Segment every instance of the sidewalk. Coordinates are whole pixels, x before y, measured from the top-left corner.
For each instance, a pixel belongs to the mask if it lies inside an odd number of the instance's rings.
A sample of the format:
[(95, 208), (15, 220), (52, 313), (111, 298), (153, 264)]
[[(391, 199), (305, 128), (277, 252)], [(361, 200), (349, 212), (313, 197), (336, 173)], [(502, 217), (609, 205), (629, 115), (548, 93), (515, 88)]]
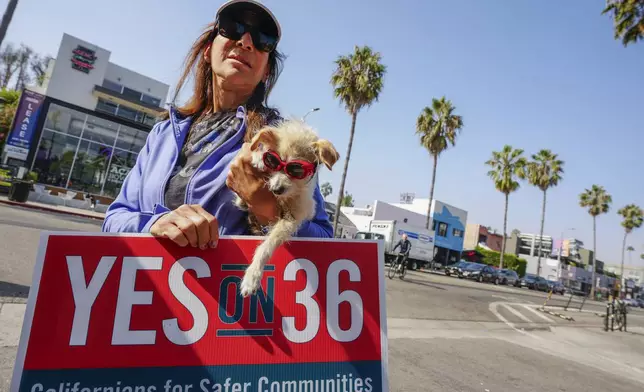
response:
[(44, 211), (64, 214), (87, 218), (104, 220), (105, 214), (103, 213), (80, 209), (62, 206), (58, 206), (35, 202), (28, 201), (24, 203), (10, 201), (7, 196), (0, 195), (0, 205), (7, 205), (20, 207)]

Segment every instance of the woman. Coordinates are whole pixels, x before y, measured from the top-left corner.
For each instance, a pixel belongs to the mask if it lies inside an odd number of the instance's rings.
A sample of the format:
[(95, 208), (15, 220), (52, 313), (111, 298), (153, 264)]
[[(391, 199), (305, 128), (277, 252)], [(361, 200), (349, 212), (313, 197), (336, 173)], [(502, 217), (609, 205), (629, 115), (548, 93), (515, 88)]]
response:
[[(248, 235), (247, 215), (233, 204), (233, 190), (243, 199), (260, 224), (268, 226), (276, 219), (276, 198), (265, 188), (265, 182), (250, 164), (247, 143), (261, 127), (280, 120), (278, 112), (264, 105), (277, 80), (284, 57), (275, 49), (281, 36), (280, 26), (273, 14), (264, 6), (255, 1), (232, 0), (220, 7), (216, 19), (193, 45), (187, 57), (186, 66), (177, 86), (177, 93), (195, 67), (193, 95), (183, 107), (170, 107), (165, 120), (155, 124), (138, 156), (136, 163), (126, 178), (118, 196), (108, 209), (103, 225), (103, 232), (148, 232), (155, 236), (169, 238), (178, 245), (204, 248), (216, 246), (219, 235)], [(333, 237), (332, 228), (324, 208), (324, 202), (318, 186), (315, 193), (317, 208), (315, 219), (303, 224), (296, 235), (302, 237)], [(233, 159), (240, 151), (244, 159), (232, 166)]]

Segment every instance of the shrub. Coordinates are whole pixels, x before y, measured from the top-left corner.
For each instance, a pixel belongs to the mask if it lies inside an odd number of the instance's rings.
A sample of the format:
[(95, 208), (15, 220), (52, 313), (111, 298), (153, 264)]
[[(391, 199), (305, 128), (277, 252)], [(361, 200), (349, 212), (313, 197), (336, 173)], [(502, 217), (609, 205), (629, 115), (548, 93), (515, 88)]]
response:
[[(527, 266), (527, 261), (512, 254), (504, 254), (504, 268), (515, 271), (521, 278), (525, 275)], [(484, 249), (478, 246), (475, 250), (483, 255), (482, 262), (486, 264), (498, 267), (500, 263), (500, 252)]]

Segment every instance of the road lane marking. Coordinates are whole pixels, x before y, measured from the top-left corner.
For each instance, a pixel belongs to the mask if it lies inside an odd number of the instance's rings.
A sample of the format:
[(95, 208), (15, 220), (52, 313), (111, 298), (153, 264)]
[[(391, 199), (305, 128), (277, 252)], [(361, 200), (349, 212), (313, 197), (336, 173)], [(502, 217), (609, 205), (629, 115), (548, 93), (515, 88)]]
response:
[(556, 322), (545, 315), (534, 309), (528, 305), (522, 305), (523, 307), (536, 315), (546, 321), (550, 323), (554, 323)]
[(528, 318), (508, 304), (502, 304), (502, 306), (513, 314), (517, 317), (528, 323), (533, 324), (533, 322)]
[(533, 338), (538, 340), (542, 340), (542, 338), (538, 336), (521, 329), (516, 328), (515, 324), (514, 324), (509, 321), (499, 313), (498, 308), (499, 305), (505, 305), (505, 302), (493, 302), (489, 304), (489, 309), (499, 320), (503, 322), (511, 328), (516, 331), (524, 335), (529, 336)]

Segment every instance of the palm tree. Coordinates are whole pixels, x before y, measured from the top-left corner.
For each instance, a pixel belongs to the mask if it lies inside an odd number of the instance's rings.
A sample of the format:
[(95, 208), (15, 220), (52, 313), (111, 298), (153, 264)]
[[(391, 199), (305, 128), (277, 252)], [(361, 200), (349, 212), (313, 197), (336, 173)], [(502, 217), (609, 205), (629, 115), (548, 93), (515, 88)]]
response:
[(321, 192), (323, 196), (324, 199), (333, 193), (333, 189), (330, 183), (328, 182), (326, 182), (321, 185)]
[[(551, 187), (557, 186), (562, 179), (564, 161), (558, 159), (557, 154), (553, 154), (550, 150), (542, 149), (536, 154), (532, 154), (532, 161), (527, 164), (527, 177), (530, 184), (539, 188), (543, 193), (540, 235), (540, 239), (542, 239), (544, 229), (546, 206), (546, 196), (547, 190)], [(537, 276), (540, 276), (541, 267), (542, 247), (543, 241), (539, 240)]]
[(521, 186), (515, 178), (524, 179), (526, 174), (525, 169), (527, 163), (526, 159), (522, 157), (523, 149), (513, 149), (510, 145), (505, 145), (501, 151), (492, 151), (492, 158), (484, 163), (492, 168), (487, 174), (494, 182), (496, 189), (505, 195), (505, 205), (503, 231), (502, 248), (500, 258), (499, 268), (502, 269), (503, 265), (506, 241), (507, 221), (509, 194), (517, 190)]
[(438, 156), (450, 146), (454, 146), (456, 137), (458, 132), (463, 126), (462, 116), (454, 114), (455, 108), (450, 101), (443, 96), (440, 99), (432, 98), (432, 107), (425, 107), (419, 116), (416, 123), (416, 132), (420, 137), (420, 143), (429, 153), (433, 159), (433, 167), (426, 224), (426, 229), (429, 229), (431, 217), (431, 207), (433, 199)]
[(354, 207), (354, 203), (353, 196), (347, 192), (345, 192), (345, 195), (342, 200), (342, 206), (349, 207)]
[(629, 245), (626, 249), (627, 252), (629, 252), (629, 264), (632, 264), (632, 252), (636, 250), (635, 249), (634, 247)]
[(17, 6), (18, 0), (9, 0), (4, 14), (1, 22), (0, 23), (0, 47), (3, 42), (10, 23), (12, 19), (14, 13)]
[(609, 212), (610, 204), (612, 201), (612, 197), (605, 190), (602, 186), (592, 185), (591, 189), (585, 189), (585, 191), (579, 195), (580, 201), (580, 206), (588, 208), (589, 213), (593, 219), (593, 249), (592, 272), (592, 278), (590, 295), (594, 300), (595, 286), (596, 282), (595, 281), (596, 265), (595, 261), (597, 257), (596, 248), (596, 219), (598, 215)]
[(352, 118), (349, 142), (337, 201), (333, 227), (335, 232), (337, 228), (340, 209), (345, 192), (345, 185), (355, 131), (356, 119), (360, 110), (371, 105), (376, 102), (383, 88), (386, 66), (381, 63), (381, 54), (373, 51), (369, 46), (360, 47), (356, 46), (353, 53), (346, 56), (339, 56), (335, 62), (336, 68), (330, 79), (334, 89), (334, 97), (339, 99)]
[(626, 46), (639, 40), (644, 38), (644, 0), (607, 0), (607, 5), (601, 14), (612, 13), (614, 24), (614, 39), (622, 39), (622, 44)]
[[(626, 247), (626, 241), (627, 235), (631, 233), (633, 229), (641, 227), (644, 221), (644, 211), (638, 206), (634, 204), (630, 204), (618, 210), (618, 214), (622, 216), (623, 220), (621, 224), (625, 230), (623, 241), (622, 252), (621, 267), (620, 269), (621, 281), (620, 292), (625, 282), (624, 275), (624, 259)], [(634, 250), (631, 246), (630, 249)]]

